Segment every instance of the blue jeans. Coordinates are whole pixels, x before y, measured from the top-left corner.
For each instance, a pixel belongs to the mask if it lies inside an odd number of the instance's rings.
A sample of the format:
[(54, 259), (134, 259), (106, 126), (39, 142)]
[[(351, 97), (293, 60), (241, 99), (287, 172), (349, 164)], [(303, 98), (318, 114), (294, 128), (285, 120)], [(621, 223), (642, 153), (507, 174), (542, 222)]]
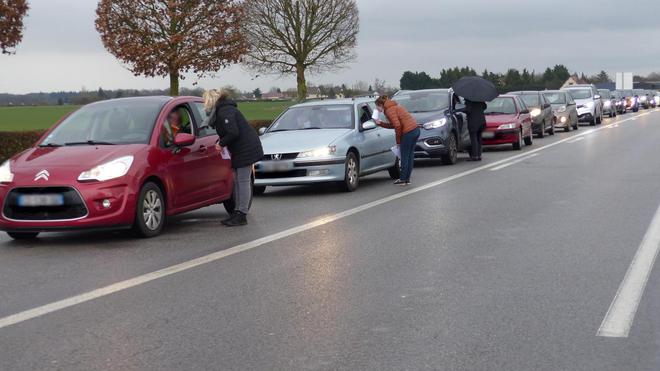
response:
[(401, 140), (400, 146), (401, 158), (401, 167), (400, 180), (405, 181), (410, 181), (410, 179), (414, 165), (414, 153), (416, 144), (419, 137), (421, 133), (419, 128), (415, 128), (417, 129), (402, 135)]

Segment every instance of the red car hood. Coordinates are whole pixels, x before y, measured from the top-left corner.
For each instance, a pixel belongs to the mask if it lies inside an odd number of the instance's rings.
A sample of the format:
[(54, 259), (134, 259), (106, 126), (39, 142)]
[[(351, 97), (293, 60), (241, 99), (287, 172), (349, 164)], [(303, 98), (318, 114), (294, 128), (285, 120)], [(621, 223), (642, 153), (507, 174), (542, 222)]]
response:
[(517, 121), (517, 115), (486, 115), (486, 119), (487, 127), (497, 127), (500, 125), (515, 122)]
[(92, 146), (88, 145), (57, 147), (38, 147), (32, 148), (14, 157), (11, 161), (11, 168), (14, 173), (28, 172), (44, 170), (53, 170), (60, 169), (85, 171), (99, 165), (117, 158), (129, 155), (134, 155), (141, 150), (147, 148), (147, 145), (141, 144), (136, 144), (132, 145), (106, 145)]

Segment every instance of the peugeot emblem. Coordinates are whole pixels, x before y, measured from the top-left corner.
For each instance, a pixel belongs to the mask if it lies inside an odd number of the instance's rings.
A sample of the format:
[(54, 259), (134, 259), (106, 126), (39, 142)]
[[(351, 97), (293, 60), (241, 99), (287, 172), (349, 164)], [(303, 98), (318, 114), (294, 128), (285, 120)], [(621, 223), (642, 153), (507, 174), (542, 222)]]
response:
[(272, 155), (273, 159), (274, 160), (281, 160), (282, 158), (282, 154), (274, 154)]
[(43, 180), (48, 181), (49, 179), (50, 174), (49, 173), (47, 170), (42, 170), (36, 174), (34, 181)]

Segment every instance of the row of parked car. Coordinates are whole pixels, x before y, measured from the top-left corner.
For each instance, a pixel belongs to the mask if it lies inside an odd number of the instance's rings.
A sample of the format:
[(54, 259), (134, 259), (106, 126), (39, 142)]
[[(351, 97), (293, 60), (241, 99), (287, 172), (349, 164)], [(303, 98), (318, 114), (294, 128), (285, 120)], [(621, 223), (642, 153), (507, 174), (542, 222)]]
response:
[[(207, 117), (200, 97), (138, 97), (103, 101), (87, 105), (59, 121), (33, 146), (0, 165), (0, 228), (16, 239), (33, 239), (42, 232), (84, 229), (134, 229), (140, 236), (151, 237), (161, 233), (167, 217), (220, 203), (231, 213), (236, 206), (230, 157), (217, 145), (217, 132), (204, 124)], [(350, 192), (356, 190), (362, 176), (386, 170), (392, 178), (399, 178), (399, 163), (391, 148), (395, 145), (394, 131), (379, 127), (373, 121), (374, 97), (308, 102), (293, 106), (280, 115), (269, 128), (260, 130), (265, 156), (255, 167), (254, 192), (263, 193), (267, 187), (335, 182)], [(515, 151), (532, 144), (534, 136), (554, 135), (556, 129), (577, 130), (579, 121), (600, 124), (604, 113), (617, 114), (657, 105), (659, 96), (634, 92), (599, 92), (592, 86), (573, 86), (564, 90), (535, 92), (529, 91), (507, 93), (488, 103), (486, 129), (483, 134), (485, 145), (511, 145)], [(436, 158), (446, 164), (456, 164), (459, 152), (470, 148), (466, 116), (461, 111), (464, 102), (455, 98), (452, 89), (401, 91), (393, 97), (414, 115), (423, 130), (414, 152), (419, 159)], [(178, 118), (177, 133), (171, 138), (173, 118)]]
[[(372, 113), (375, 108), (374, 97), (313, 101), (291, 106), (268, 128), (263, 128), (260, 132), (266, 156), (255, 168), (255, 194), (263, 194), (268, 186), (281, 186), (336, 182), (349, 191), (357, 190), (360, 177), (380, 171), (387, 170), (392, 178), (398, 178), (398, 160), (390, 149), (395, 144), (393, 131), (377, 127), (372, 120)], [(525, 145), (532, 145), (535, 136), (542, 139), (545, 135), (554, 135), (556, 130), (578, 130), (581, 122), (596, 126), (603, 121), (604, 115), (614, 116), (643, 108), (655, 107), (660, 101), (659, 93), (647, 91), (619, 91), (599, 90), (593, 85), (574, 85), (561, 90), (531, 91), (517, 91), (501, 95), (487, 104), (487, 127), (483, 133), (483, 145), (511, 145), (514, 150), (519, 150)], [(439, 159), (442, 163), (450, 165), (457, 162), (459, 152), (470, 149), (470, 140), (465, 113), (460, 112), (464, 102), (449, 88), (412, 91), (399, 91), (393, 98), (413, 115), (423, 129), (415, 149), (415, 157), (421, 159)]]

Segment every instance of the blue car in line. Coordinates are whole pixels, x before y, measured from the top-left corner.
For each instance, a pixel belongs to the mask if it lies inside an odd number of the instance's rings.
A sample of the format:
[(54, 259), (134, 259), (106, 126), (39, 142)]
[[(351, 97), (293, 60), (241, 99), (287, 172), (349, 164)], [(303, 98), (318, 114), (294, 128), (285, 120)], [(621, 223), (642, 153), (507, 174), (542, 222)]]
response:
[(367, 98), (339, 99), (306, 102), (292, 106), (280, 115), (267, 129), (261, 128), (260, 133), (265, 155), (263, 159), (255, 165), (254, 194), (263, 194), (269, 186), (286, 186), (333, 182), (338, 183), (346, 192), (358, 189), (360, 177), (382, 171), (388, 171), (392, 179), (399, 179), (399, 163), (391, 148), (396, 144), (394, 131), (377, 126), (372, 119), (372, 113), (375, 108), (374, 97)]

